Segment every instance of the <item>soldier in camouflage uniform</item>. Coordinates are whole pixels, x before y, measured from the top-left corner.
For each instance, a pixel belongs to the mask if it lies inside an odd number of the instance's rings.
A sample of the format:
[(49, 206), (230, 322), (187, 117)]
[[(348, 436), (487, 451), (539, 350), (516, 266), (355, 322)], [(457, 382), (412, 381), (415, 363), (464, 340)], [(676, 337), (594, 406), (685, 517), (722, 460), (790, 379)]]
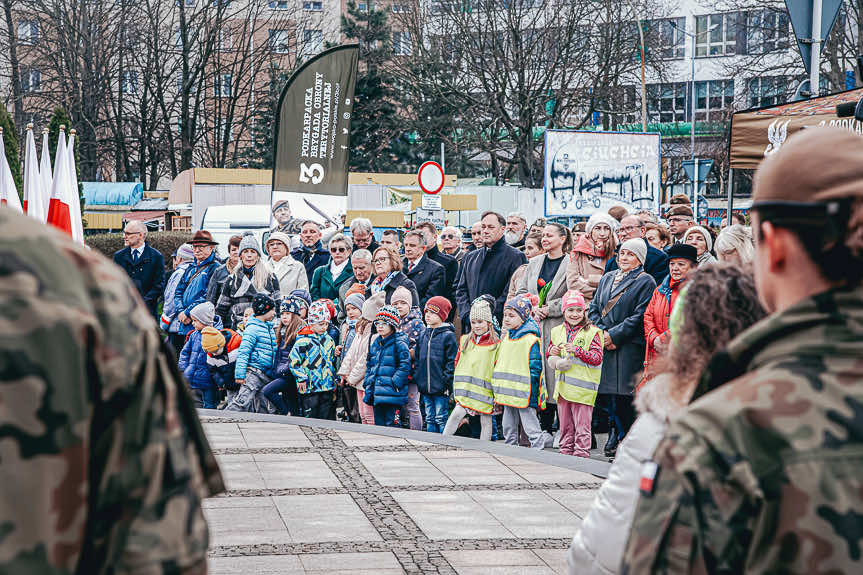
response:
[(76, 245), (53, 229), (0, 207), (0, 469), (0, 574), (205, 574), (208, 532), (201, 508), (202, 499), (224, 490), (222, 479), (176, 367), (160, 343), (154, 320), (123, 271), (100, 255)]
[[(292, 217), (292, 212), (288, 200), (282, 200), (275, 203), (272, 210), (273, 216), (276, 221), (276, 225), (272, 228), (271, 232), (279, 231), (284, 233), (291, 237), (298, 235), (301, 230), (302, 224), (305, 220)], [(291, 246), (287, 246), (290, 251)]]
[(623, 573), (799, 573), (863, 573), (863, 314), (863, 137), (834, 128), (813, 128), (791, 137), (778, 153), (763, 162), (754, 181), (753, 228), (757, 243), (755, 273), (759, 296), (772, 315), (737, 337), (710, 362), (694, 395), (699, 396), (669, 428), (641, 478), (641, 494), (622, 567)]

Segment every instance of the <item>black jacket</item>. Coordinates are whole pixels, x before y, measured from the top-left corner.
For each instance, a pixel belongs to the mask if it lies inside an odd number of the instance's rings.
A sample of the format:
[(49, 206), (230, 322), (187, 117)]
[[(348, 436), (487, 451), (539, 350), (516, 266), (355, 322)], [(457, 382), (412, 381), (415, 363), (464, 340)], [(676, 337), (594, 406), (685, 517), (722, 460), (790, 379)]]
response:
[(413, 383), (417, 384), (419, 390), (422, 394), (431, 395), (440, 395), (446, 393), (452, 393), (455, 359), (458, 352), (458, 343), (456, 339), (453, 324), (445, 323), (435, 328), (426, 328), (417, 340), (416, 351), (416, 356), (413, 363)]
[(303, 264), (306, 270), (309, 285), (311, 286), (314, 272), (318, 267), (328, 264), (330, 260), (330, 253), (325, 249), (320, 241), (312, 248), (307, 248), (304, 244), (300, 248), (291, 252), (292, 257)]
[[(420, 301), (416, 286), (403, 272), (398, 272), (384, 288), (385, 298), (385, 303), (390, 305), (392, 294), (398, 286), (403, 286), (411, 292), (412, 296), (412, 307), (418, 307)], [(372, 296), (371, 288), (374, 278), (371, 278), (365, 293), (367, 299)]]
[(165, 280), (165, 267), (164, 258), (160, 252), (145, 243), (143, 250), (137, 262), (133, 263), (131, 257), (131, 248), (126, 247), (116, 252), (113, 257), (114, 262), (125, 270), (138, 290), (151, 314), (155, 316), (158, 302), (163, 292)]
[(459, 267), (459, 263), (456, 258), (440, 251), (435, 244), (433, 247), (425, 252), (429, 259), (443, 266), (445, 273), (445, 292), (441, 294), (453, 303), (453, 295), (455, 290)]
[[(647, 245), (647, 253), (643, 267), (646, 272), (653, 277), (657, 285), (661, 285), (663, 281), (668, 274), (668, 257), (666, 253), (653, 247), (645, 240), (644, 240)], [(605, 273), (619, 269), (616, 253), (607, 263), (605, 269)]]
[(445, 281), (445, 272), (443, 266), (424, 255), (420, 261), (413, 269), (409, 271), (409, 261), (404, 259), (403, 273), (415, 284), (419, 298), (419, 308), (424, 309), (425, 305), (429, 298), (436, 296), (442, 296), (447, 297), (447, 293)]
[(510, 246), (502, 238), (490, 248), (486, 247), (472, 251), (464, 256), (462, 263), (455, 295), (456, 304), (463, 321), (463, 330), (465, 325), (469, 326), (470, 304), (481, 295), (491, 295), (496, 301), (494, 312), (499, 321), (502, 320), (503, 310), (511, 278), (516, 269), (527, 262), (525, 254)]

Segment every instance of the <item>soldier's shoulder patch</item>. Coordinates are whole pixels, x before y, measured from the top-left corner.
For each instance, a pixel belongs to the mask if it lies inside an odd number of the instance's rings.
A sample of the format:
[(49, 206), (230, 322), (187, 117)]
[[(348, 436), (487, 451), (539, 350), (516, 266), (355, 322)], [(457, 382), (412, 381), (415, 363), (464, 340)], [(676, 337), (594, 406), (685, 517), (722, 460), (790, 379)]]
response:
[(659, 472), (659, 465), (653, 461), (647, 461), (643, 463), (639, 485), (640, 492), (645, 496), (652, 496), (654, 492), (656, 479)]

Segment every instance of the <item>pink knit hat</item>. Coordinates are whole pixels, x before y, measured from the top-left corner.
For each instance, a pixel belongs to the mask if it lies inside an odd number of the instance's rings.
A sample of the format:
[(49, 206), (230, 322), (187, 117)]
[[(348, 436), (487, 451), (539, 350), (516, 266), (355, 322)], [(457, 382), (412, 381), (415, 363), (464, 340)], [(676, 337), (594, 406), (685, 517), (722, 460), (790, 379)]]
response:
[(402, 286), (398, 286), (393, 292), (390, 303), (394, 305), (396, 303), (400, 301), (406, 302), (409, 306), (412, 305), (412, 295), (410, 291), (406, 287)]
[(564, 311), (569, 308), (574, 307), (578, 307), (585, 310), (586, 305), (584, 296), (579, 290), (568, 290), (562, 298), (562, 310)]

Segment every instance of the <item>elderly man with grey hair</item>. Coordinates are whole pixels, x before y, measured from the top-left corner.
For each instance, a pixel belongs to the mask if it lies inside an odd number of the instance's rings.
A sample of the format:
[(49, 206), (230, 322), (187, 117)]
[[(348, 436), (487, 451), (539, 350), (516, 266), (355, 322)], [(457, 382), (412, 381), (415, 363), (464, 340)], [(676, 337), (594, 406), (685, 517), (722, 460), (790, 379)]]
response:
[(357, 284), (363, 286), (361, 293), (365, 293), (365, 288), (371, 280), (373, 274), (372, 253), (365, 249), (357, 249), (350, 255), (351, 266), (353, 270), (353, 276), (347, 281), (342, 284), (339, 289), (338, 302), (338, 321), (341, 322), (345, 319), (345, 300), (348, 290), (353, 286)]
[(113, 259), (116, 264), (123, 268), (134, 284), (151, 314), (156, 318), (158, 302), (162, 295), (165, 281), (165, 265), (163, 255), (157, 250), (146, 244), (147, 228), (143, 223), (136, 221), (129, 221), (124, 229), (123, 236), (125, 247), (114, 254)]
[(460, 263), (465, 253), (461, 247), (461, 243), (463, 235), (462, 231), (458, 228), (453, 226), (447, 226), (442, 229), (440, 236), (441, 250), (445, 254), (454, 258)]
[(355, 249), (365, 249), (372, 253), (376, 250), (379, 246), (374, 237), (372, 222), (367, 218), (355, 218), (351, 221), (350, 228), (351, 237)]
[(341, 233), (337, 233), (329, 240), (328, 247), (330, 258), (330, 262), (315, 269), (310, 286), (310, 293), (313, 300), (321, 299), (338, 300), (339, 288), (353, 277), (353, 271), (350, 258), (353, 247), (352, 240)]
[(525, 216), (519, 212), (510, 212), (506, 219), (506, 226), (505, 239), (506, 243), (518, 249), (523, 250), (526, 236), (527, 224)]

